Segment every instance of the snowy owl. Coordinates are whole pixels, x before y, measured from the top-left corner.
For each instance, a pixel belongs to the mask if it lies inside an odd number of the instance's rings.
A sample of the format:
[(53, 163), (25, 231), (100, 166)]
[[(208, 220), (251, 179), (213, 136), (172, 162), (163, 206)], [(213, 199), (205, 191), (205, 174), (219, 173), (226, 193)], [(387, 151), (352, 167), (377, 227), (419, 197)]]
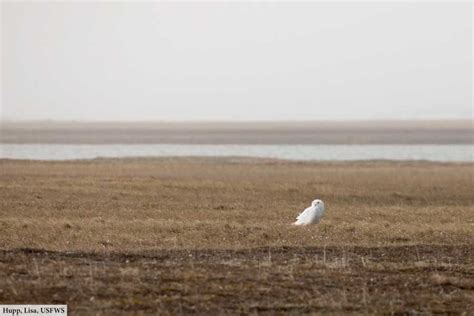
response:
[(298, 220), (292, 224), (295, 225), (304, 225), (315, 224), (319, 222), (323, 215), (325, 210), (324, 206), (324, 202), (318, 199), (312, 201), (311, 206), (305, 209), (302, 213), (298, 215), (296, 219)]

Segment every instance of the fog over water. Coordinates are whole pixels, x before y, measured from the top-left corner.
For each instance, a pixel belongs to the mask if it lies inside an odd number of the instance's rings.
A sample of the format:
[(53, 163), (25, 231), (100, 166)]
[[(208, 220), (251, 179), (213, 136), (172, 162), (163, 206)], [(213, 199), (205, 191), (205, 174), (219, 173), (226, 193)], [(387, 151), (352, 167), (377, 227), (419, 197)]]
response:
[(332, 160), (340, 161), (363, 160), (415, 160), (473, 162), (474, 145), (342, 145), (168, 145), (149, 144), (145, 145), (121, 145), (117, 144), (111, 145), (75, 145), (53, 144), (3, 144), (1, 147), (0, 158), (42, 160), (64, 160), (106, 158), (141, 157), (165, 157), (180, 156), (251, 157), (297, 160), (317, 160), (321, 161)]
[[(211, 156), (243, 156), (306, 160), (358, 160), (375, 159), (455, 161), (472, 161), (473, 118), (472, 3), (358, 2), (234, 2), (230, 3), (206, 2), (3, 2), (1, 6), (1, 99), (1, 158), (38, 159), (84, 159), (100, 157)], [(206, 125), (205, 121), (220, 122)]]

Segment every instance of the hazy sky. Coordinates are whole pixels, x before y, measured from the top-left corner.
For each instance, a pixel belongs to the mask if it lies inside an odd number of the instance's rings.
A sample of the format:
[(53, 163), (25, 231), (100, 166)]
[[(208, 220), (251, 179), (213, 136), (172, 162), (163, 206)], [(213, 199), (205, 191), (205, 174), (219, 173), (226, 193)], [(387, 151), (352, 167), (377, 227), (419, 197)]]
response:
[(259, 3), (122, 3), (66, 2), (13, 3), (2, 1), (1, 6), (1, 115), (3, 119), (140, 120), (291, 120), (400, 118), (404, 119), (441, 118), (473, 118), (472, 4), (468, 2), (455, 4), (449, 3), (280, 3), (263, 2)]

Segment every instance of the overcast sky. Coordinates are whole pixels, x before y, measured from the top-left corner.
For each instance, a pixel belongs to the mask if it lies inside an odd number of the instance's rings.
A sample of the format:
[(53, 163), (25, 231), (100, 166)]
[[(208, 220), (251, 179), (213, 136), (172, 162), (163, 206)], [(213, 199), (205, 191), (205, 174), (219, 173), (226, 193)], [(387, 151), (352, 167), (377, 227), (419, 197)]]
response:
[(473, 109), (472, 18), (472, 3), (322, 3), (134, 3), (63, 3), (11, 3), (3, 1), (1, 5), (1, 115), (3, 119), (106, 120), (310, 120), (333, 119), (413, 119), (472, 118)]

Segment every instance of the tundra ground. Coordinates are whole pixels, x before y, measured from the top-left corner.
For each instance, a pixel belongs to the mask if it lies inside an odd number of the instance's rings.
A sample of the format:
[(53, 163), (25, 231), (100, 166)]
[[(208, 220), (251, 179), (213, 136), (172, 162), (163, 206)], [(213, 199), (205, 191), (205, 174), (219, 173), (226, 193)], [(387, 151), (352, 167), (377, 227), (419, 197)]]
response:
[[(13, 304), (30, 303), (66, 303), (73, 314), (147, 314), (159, 312), (163, 314), (320, 313), (471, 313), (474, 305), (474, 170), (472, 163), (384, 162), (309, 163), (234, 158), (216, 159), (180, 158), (176, 159), (105, 159), (63, 162), (0, 161), (0, 302)], [(315, 197), (325, 200), (327, 212), (319, 225), (308, 227), (293, 227), (291, 222)]]

